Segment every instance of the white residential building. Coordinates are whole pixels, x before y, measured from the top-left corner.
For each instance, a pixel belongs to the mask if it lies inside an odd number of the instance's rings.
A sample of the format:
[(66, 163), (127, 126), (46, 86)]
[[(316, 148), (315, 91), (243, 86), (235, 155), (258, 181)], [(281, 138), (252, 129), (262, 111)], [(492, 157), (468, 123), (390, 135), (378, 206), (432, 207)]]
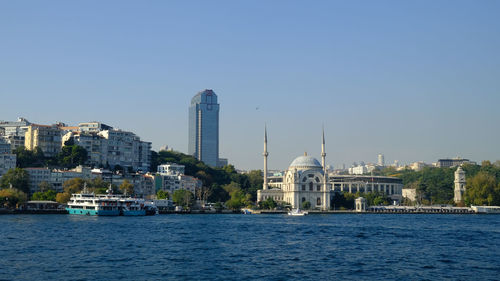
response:
[(160, 174), (169, 175), (173, 175), (184, 174), (185, 168), (185, 166), (174, 163), (166, 163), (168, 164), (163, 164), (158, 166), (157, 171)]
[(25, 138), (25, 134), (28, 130), (28, 126), (32, 123), (21, 117), (14, 121), (0, 121), (0, 128), (2, 132), (1, 136), (5, 141), (11, 145), (11, 150), (15, 150), (19, 147), (24, 146)]
[(134, 171), (148, 171), (150, 167), (151, 157), (151, 142), (142, 141), (134, 133), (120, 130), (116, 130), (109, 126), (98, 122), (92, 122), (88, 123), (80, 123), (77, 131), (67, 131), (63, 138), (63, 143), (72, 138), (76, 144), (85, 148), (88, 153), (88, 164), (96, 166), (107, 167), (114, 167), (118, 165), (125, 168), (131, 167)]
[(16, 167), (16, 159), (17, 161), (16, 155), (11, 153), (11, 148), (10, 144), (9, 144), (2, 139), (0, 139), (0, 177), (4, 175), (9, 169), (12, 169)]
[(156, 190), (161, 190), (168, 191), (171, 195), (175, 190), (182, 189), (188, 190), (195, 194), (196, 194), (196, 190), (202, 187), (202, 181), (194, 177), (190, 176), (184, 175), (184, 167), (186, 166), (172, 163), (162, 165), (158, 166), (158, 174), (155, 178), (155, 184)]

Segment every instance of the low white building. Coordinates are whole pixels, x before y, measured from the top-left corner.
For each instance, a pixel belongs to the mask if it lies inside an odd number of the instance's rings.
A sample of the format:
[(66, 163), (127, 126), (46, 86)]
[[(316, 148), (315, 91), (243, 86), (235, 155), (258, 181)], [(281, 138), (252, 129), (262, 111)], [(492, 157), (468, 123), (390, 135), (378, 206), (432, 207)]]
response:
[(361, 165), (352, 167), (348, 169), (349, 174), (360, 175), (366, 174), (370, 173), (375, 170), (376, 166), (371, 164), (367, 164), (369, 165)]
[(415, 171), (419, 171), (423, 169), (425, 167), (430, 166), (428, 165), (422, 161), (417, 161), (419, 162), (415, 162), (409, 165), (409, 168)]
[(411, 201), (416, 201), (417, 197), (417, 194), (416, 189), (412, 188), (406, 188), (402, 189), (402, 197), (407, 199)]

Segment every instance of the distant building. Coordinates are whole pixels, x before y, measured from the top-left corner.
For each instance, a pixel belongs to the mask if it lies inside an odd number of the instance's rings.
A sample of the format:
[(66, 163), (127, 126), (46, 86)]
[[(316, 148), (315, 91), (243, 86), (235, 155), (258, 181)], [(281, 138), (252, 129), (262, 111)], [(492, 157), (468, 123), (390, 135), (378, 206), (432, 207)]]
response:
[(24, 136), (25, 133), (28, 129), (28, 127), (31, 123), (27, 120), (21, 117), (16, 120), (18, 121), (0, 121), (0, 128), (2, 128), (5, 136), (13, 136), (11, 135), (20, 136)]
[(16, 155), (11, 153), (11, 148), (10, 144), (9, 144), (2, 139), (0, 137), (0, 177), (4, 175), (9, 169), (14, 169), (16, 166), (16, 159), (17, 161)]
[[(50, 183), (51, 175), (51, 170), (48, 168), (24, 168), (24, 170), (28, 173), (29, 177), (29, 187), (30, 193), (31, 195), (36, 192), (40, 191), (39, 185), (43, 182), (44, 182)], [(62, 189), (57, 190), (53, 189), (57, 192), (62, 192)]]
[(211, 90), (205, 90), (200, 92), (192, 98), (189, 110), (189, 130), (188, 153), (208, 165), (213, 166), (218, 166), (219, 162), (219, 105), (217, 99), (217, 95)]
[(437, 167), (444, 168), (449, 168), (458, 166), (462, 164), (467, 163), (475, 164), (475, 162), (473, 162), (468, 159), (464, 159), (457, 157), (458, 158), (444, 159), (439, 159), (436, 165)]
[(401, 178), (383, 176), (357, 175), (330, 175), (329, 180), (333, 191), (338, 192), (344, 192), (355, 193), (359, 192), (363, 193), (370, 192), (382, 192), (389, 196), (392, 200), (399, 201), (402, 199), (402, 194), (403, 184)]
[(361, 165), (349, 168), (348, 171), (349, 174), (359, 175), (371, 173), (376, 167), (372, 164), (365, 165), (362, 161), (361, 164)]
[(113, 130), (113, 127), (110, 126), (99, 122), (93, 121), (94, 122), (79, 123), (78, 128), (79, 126), (79, 131), (86, 133), (96, 133), (107, 130)]
[(163, 164), (158, 166), (157, 168), (157, 172), (160, 174), (171, 175), (177, 175), (184, 174), (185, 168), (185, 166), (174, 163), (166, 163), (168, 164)]
[(464, 198), (463, 197), (466, 189), (466, 185), (465, 172), (460, 165), (455, 172), (454, 175), (454, 202), (456, 203), (463, 202)]
[(0, 121), (0, 126), (1, 136), (5, 141), (11, 145), (11, 150), (15, 150), (19, 147), (24, 146), (25, 138), (25, 134), (28, 129), (28, 126), (32, 123), (21, 117), (14, 121)]
[(62, 132), (57, 125), (48, 125), (30, 124), (25, 134), (25, 146), (27, 150), (34, 150), (37, 148), (41, 149), (45, 157), (53, 157), (57, 155), (61, 150), (62, 144)]
[(417, 161), (419, 162), (415, 162), (409, 165), (409, 168), (415, 171), (419, 171), (423, 169), (425, 167), (430, 166), (428, 165), (422, 161)]
[[(88, 154), (88, 159), (87, 163), (94, 166), (110, 167), (114, 167), (118, 165), (125, 168), (129, 167), (136, 171), (148, 171), (150, 167), (151, 157), (151, 142), (142, 141), (138, 136), (131, 132), (116, 130), (109, 126), (98, 122), (92, 122), (88, 123), (80, 123), (77, 130), (66, 130), (66, 134), (62, 138), (63, 143), (72, 138), (74, 143), (85, 148)], [(105, 129), (101, 131), (98, 130)]]
[(226, 158), (219, 158), (218, 162), (217, 167), (223, 167), (228, 165), (228, 159)]
[(386, 166), (385, 165), (384, 155), (382, 154), (378, 154), (378, 158), (377, 165), (382, 167)]
[(160, 190), (167, 191), (171, 194), (177, 190), (182, 189), (191, 191), (195, 195), (197, 190), (202, 187), (202, 181), (194, 177), (190, 176), (184, 175), (185, 166), (171, 163), (158, 166), (158, 175), (155, 176), (155, 183), (156, 191)]
[(100, 178), (105, 182), (119, 186), (126, 180), (127, 180), (134, 185), (134, 192), (136, 196), (143, 197), (149, 196), (155, 194), (154, 185), (154, 179), (152, 175), (135, 173), (137, 174), (128, 174), (126, 177), (120, 174), (116, 174), (104, 169), (92, 169), (88, 167), (79, 166), (71, 170), (63, 170), (44, 168), (25, 168), (29, 176), (29, 182), (30, 194), (40, 191), (40, 185), (43, 181), (49, 183), (51, 189), (57, 192), (63, 192), (64, 184), (67, 181), (76, 178), (91, 180), (96, 178)]

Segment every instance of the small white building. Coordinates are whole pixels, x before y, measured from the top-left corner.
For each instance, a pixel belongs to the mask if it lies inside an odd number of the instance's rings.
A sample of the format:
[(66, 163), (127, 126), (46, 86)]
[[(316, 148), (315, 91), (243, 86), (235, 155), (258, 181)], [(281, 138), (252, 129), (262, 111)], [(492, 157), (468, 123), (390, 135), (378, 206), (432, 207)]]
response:
[(367, 201), (366, 199), (362, 197), (359, 197), (355, 199), (355, 208), (356, 212), (366, 212), (367, 206)]
[(411, 201), (416, 201), (417, 197), (417, 194), (416, 189), (412, 188), (403, 188), (402, 191), (402, 197), (407, 199)]

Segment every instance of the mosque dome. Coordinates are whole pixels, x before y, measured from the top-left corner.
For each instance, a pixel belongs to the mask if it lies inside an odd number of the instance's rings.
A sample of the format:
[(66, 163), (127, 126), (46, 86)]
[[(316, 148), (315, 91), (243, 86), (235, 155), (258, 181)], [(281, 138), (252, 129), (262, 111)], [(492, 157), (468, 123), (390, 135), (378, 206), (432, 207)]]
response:
[(318, 168), (322, 168), (322, 166), (318, 160), (313, 157), (305, 155), (304, 156), (300, 156), (294, 159), (290, 165), (290, 168), (305, 169)]

